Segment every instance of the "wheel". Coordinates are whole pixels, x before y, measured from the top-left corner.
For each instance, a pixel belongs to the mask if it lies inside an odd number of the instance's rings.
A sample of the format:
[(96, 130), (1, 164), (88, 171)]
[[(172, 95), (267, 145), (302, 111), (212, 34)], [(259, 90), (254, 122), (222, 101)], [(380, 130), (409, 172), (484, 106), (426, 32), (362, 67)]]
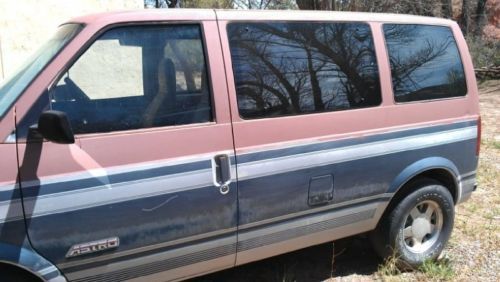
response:
[(440, 183), (431, 179), (421, 178), (409, 184), (412, 192), (405, 197), (391, 210), (382, 218), (377, 227), (372, 233), (370, 237), (375, 250), (383, 258), (387, 258), (394, 255), (400, 266), (404, 268), (415, 268), (421, 265), (424, 261), (437, 258), (442, 251), (450, 236), (453, 228), (454, 218), (454, 204), (453, 199), (449, 191)]

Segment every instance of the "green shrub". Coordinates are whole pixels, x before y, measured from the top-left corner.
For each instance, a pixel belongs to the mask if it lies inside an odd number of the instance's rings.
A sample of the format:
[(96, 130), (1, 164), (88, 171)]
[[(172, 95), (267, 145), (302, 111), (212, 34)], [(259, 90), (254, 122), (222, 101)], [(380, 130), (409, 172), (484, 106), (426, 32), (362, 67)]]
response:
[(485, 40), (480, 37), (470, 37), (466, 38), (469, 48), (469, 49), (473, 62), (475, 68), (487, 67), (496, 66), (500, 66), (500, 40)]

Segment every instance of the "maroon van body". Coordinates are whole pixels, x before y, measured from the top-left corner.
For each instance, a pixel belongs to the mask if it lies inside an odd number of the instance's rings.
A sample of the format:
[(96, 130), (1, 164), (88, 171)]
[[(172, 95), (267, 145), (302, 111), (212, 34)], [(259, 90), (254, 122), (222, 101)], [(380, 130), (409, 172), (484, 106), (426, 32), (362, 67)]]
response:
[(465, 41), (457, 24), (451, 20), (403, 15), (290, 11), (165, 10), (161, 11), (114, 12), (77, 18), (61, 26), (56, 36), (22, 70), (0, 87), (0, 277), (18, 277), (51, 281), (159, 281), (184, 279), (368, 231), (380, 256), (390, 255), (389, 247), (398, 252), (402, 260), (414, 266), (439, 255), (451, 233), (455, 205), (467, 199), (475, 189), (480, 131), (478, 92), (472, 63)]

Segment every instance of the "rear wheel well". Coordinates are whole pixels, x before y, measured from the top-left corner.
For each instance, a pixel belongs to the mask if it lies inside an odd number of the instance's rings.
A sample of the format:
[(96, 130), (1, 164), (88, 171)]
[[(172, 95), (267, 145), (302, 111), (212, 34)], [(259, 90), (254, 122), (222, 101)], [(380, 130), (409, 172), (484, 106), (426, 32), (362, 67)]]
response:
[(2, 281), (11, 282), (23, 281), (30, 282), (43, 282), (43, 280), (39, 277), (28, 270), (19, 266), (17, 266), (13, 264), (4, 262), (0, 262), (0, 272), (2, 277)]
[(436, 180), (441, 183), (444, 187), (448, 189), (453, 198), (454, 203), (457, 204), (458, 196), (458, 190), (456, 178), (451, 172), (445, 169), (432, 169), (424, 172), (418, 175), (418, 176), (432, 179)]
[(402, 185), (400, 189), (396, 193), (391, 200), (389, 204), (384, 213), (384, 217), (388, 213), (390, 213), (395, 206), (403, 199), (408, 195), (413, 192), (413, 183), (422, 179), (427, 179), (435, 181), (442, 185), (447, 189), (448, 189), (453, 198), (454, 203), (457, 203), (458, 190), (457, 183), (453, 174), (449, 171), (445, 169), (439, 168), (424, 171), (414, 176)]

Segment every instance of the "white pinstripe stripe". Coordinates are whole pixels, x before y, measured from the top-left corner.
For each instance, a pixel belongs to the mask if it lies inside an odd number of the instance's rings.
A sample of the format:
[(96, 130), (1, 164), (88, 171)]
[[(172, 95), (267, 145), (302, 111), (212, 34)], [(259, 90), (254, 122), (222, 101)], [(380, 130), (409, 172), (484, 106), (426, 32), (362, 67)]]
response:
[(25, 217), (23, 215), (22, 205), (20, 200), (16, 200), (12, 201), (5, 201), (1, 203), (0, 204), (0, 223), (9, 222), (7, 221), (21, 220)]
[(212, 173), (211, 169), (206, 169), (192, 172), (170, 175), (154, 178), (101, 186), (78, 190), (42, 196), (35, 198), (27, 198), (25, 202), (27, 207), (34, 206), (34, 210), (26, 215), (29, 217), (35, 217), (49, 214), (65, 212), (117, 203), (129, 200), (172, 193), (212, 186)]
[(469, 127), (434, 133), (415, 135), (408, 137), (398, 138), (364, 144), (342, 147), (338, 148), (288, 156), (271, 159), (245, 163), (238, 165), (238, 180), (243, 180), (261, 177), (286, 172), (330, 164), (350, 161), (400, 152), (431, 147), (472, 139), (477, 137), (477, 126)]

